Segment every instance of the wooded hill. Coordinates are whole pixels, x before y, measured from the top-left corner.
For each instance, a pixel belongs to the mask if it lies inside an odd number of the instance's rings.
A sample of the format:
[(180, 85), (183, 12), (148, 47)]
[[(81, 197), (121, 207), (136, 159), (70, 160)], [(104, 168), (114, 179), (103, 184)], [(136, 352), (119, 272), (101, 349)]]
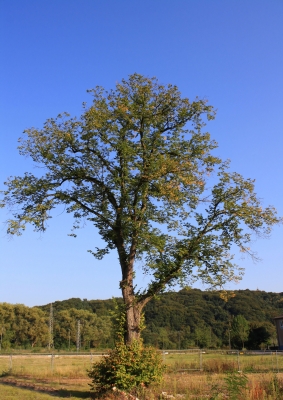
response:
[[(184, 289), (178, 292), (168, 292), (149, 302), (145, 309), (145, 320), (146, 328), (143, 332), (144, 342), (160, 348), (173, 349), (195, 347), (209, 347), (216, 348), (229, 346), (229, 334), (232, 347), (241, 347), (241, 341), (233, 330), (233, 318), (241, 314), (248, 322), (248, 334), (245, 347), (254, 349), (269, 346), (273, 346), (277, 344), (273, 317), (283, 314), (283, 293), (275, 293), (260, 291), (240, 290), (234, 292), (235, 296), (230, 298), (226, 301), (222, 299), (219, 292), (202, 291), (197, 289)], [(105, 300), (90, 300), (74, 298), (63, 301), (57, 301), (53, 303), (54, 326), (54, 347), (58, 349), (74, 349), (76, 344), (77, 321), (80, 320), (81, 339), (82, 349), (112, 347), (114, 343), (112, 321), (116, 303), (122, 302), (120, 298)], [(21, 305), (13, 305), (6, 303), (0, 303), (0, 334), (2, 331), (2, 349), (15, 348), (35, 348), (47, 346), (49, 339), (48, 325), (49, 321), (50, 304), (31, 308)]]

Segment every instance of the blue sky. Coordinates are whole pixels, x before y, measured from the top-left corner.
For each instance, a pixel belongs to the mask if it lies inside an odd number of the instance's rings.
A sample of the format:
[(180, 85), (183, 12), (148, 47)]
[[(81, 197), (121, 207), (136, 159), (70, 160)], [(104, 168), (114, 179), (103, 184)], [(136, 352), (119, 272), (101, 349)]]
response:
[[(45, 120), (67, 110), (73, 115), (80, 115), (83, 102), (92, 100), (85, 90), (98, 85), (112, 89), (117, 82), (135, 72), (149, 76), (156, 76), (163, 83), (175, 83), (184, 96), (205, 98), (218, 109), (217, 118), (206, 127), (219, 144), (217, 155), (232, 160), (231, 169), (256, 180), (256, 190), (264, 205), (273, 204), (283, 216), (282, 154), (283, 148), (283, 6), (282, 0), (118, 0), (24, 0), (0, 0), (1, 79), (0, 107), (1, 159), (0, 188), (9, 175), (21, 175), (26, 171), (35, 171), (31, 161), (20, 156), (17, 151), (17, 140), (24, 129), (34, 126), (40, 128)], [(120, 273), (115, 253), (100, 261), (96, 260), (86, 251), (98, 246), (99, 238), (91, 227), (81, 230), (77, 239), (67, 237), (73, 222), (59, 210), (55, 213), (48, 230), (43, 236), (29, 230), (22, 236), (11, 239), (6, 237), (4, 221), (10, 216), (3, 208), (0, 212), (1, 273), (0, 278), (0, 301), (37, 305), (73, 297), (96, 299), (120, 295), (118, 285)], [(271, 239), (257, 241), (253, 246), (263, 261), (255, 264), (249, 259), (239, 260), (240, 265), (246, 267), (246, 273), (240, 285), (229, 285), (229, 289), (258, 289), (282, 293), (283, 227), (274, 229)], [(144, 284), (143, 278), (139, 276), (139, 283)]]

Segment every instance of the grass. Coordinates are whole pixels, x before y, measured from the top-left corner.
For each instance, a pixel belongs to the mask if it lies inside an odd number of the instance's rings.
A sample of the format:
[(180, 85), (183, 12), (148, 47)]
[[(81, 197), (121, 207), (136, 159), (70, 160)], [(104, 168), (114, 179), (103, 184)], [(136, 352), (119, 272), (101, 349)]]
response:
[[(206, 399), (213, 400), (219, 399), (252, 400), (279, 400), (283, 398), (283, 375), (264, 374), (248, 375), (248, 380), (247, 387), (239, 392), (235, 392), (237, 397), (230, 397), (233, 393), (230, 387), (230, 393), (225, 380), (226, 376), (222, 374), (196, 374), (173, 374), (166, 374), (162, 384), (151, 388), (137, 394), (140, 400), (156, 400), (162, 398), (161, 393), (165, 399), (167, 395), (186, 400), (202, 400)], [(87, 383), (82, 381), (75, 383), (73, 379), (66, 382), (66, 387), (61, 383), (61, 388), (56, 388), (56, 382), (49, 380), (44, 381), (46, 386), (42, 386), (42, 381), (38, 380), (18, 379), (13, 382), (11, 377), (11, 381), (4, 384), (0, 384), (0, 396), (1, 400), (10, 400), (15, 399), (26, 400), (71, 399), (75, 400), (82, 399), (90, 400), (96, 397), (88, 392)], [(112, 393), (104, 399), (115, 399), (119, 398)]]
[[(240, 384), (245, 382), (244, 376), (238, 373), (230, 375), (230, 384), (227, 383), (227, 374), (196, 373), (192, 374), (184, 374), (178, 373), (173, 375), (167, 374), (161, 387), (161, 391), (171, 394), (177, 398), (177, 395), (184, 395), (186, 399), (206, 399), (213, 400), (220, 399), (253, 400), (283, 400), (283, 374), (275, 374), (271, 373), (261, 374), (246, 374), (247, 381), (243, 389)], [(232, 397), (234, 393), (237, 397)], [(239, 381), (238, 376), (241, 377)]]
[[(159, 400), (162, 392), (166, 392), (165, 396), (170, 395), (183, 400), (203, 399), (216, 400), (220, 399), (241, 400), (278, 400), (283, 399), (283, 373), (277, 373), (277, 368), (283, 372), (283, 356), (277, 357), (277, 364), (275, 355), (256, 355), (250, 356), (240, 355), (240, 366), (243, 373), (238, 373), (238, 362), (237, 355), (196, 353), (180, 354), (164, 354), (164, 360), (169, 367), (162, 383), (137, 394), (140, 400)], [(90, 400), (95, 398), (94, 394), (89, 391), (87, 371), (91, 365), (91, 356), (70, 356), (62, 355), (53, 358), (42, 355), (28, 355), (20, 356), (12, 355), (12, 370), (10, 370), (10, 357), (0, 357), (0, 399), (40, 400), (55, 399), (85, 399)], [(118, 398), (114, 393), (106, 399)], [(203, 370), (199, 372), (200, 362)]]
[[(12, 360), (12, 365), (9, 356), (4, 357), (0, 357), (0, 371), (8, 371), (12, 367), (13, 376), (31, 376), (38, 379), (45, 378), (55, 377), (59, 379), (66, 377), (70, 379), (83, 378), (88, 378), (86, 370), (91, 367), (92, 362), (95, 359), (91, 359), (89, 355), (85, 356), (66, 356), (68, 355), (50, 357), (50, 355), (13, 355)], [(94, 358), (98, 360), (98, 357)]]
[(39, 399), (39, 400), (59, 398), (78, 399), (91, 399), (88, 383), (89, 383), (87, 372), (91, 365), (91, 360), (90, 356), (66, 356), (52, 357), (49, 355), (26, 355), (20, 356), (13, 355), (12, 360), (12, 368), (10, 371), (10, 356), (0, 357), (0, 399), (22, 399), (26, 400), (33, 399)]
[(13, 400), (17, 399), (26, 400), (47, 400), (51, 399), (51, 396), (44, 394), (39, 393), (28, 390), (15, 387), (8, 386), (6, 385), (0, 384), (0, 391), (1, 399), (6, 400)]
[(206, 372), (212, 372), (219, 373), (223, 372), (240, 371), (247, 373), (252, 372), (283, 372), (283, 353), (270, 352), (254, 354), (245, 354), (242, 352), (236, 353), (238, 352), (232, 353), (222, 352), (207, 352), (195, 352), (181, 353), (179, 354), (175, 352), (166, 354), (163, 355), (164, 361), (169, 367), (169, 369), (173, 372), (188, 370), (202, 370)]
[(1, 400), (50, 400), (55, 398), (60, 399), (66, 399), (66, 398), (74, 400), (83, 399), (92, 399), (89, 395), (84, 392), (76, 391), (77, 390), (70, 391), (66, 391), (62, 390), (50, 392), (50, 393), (46, 390), (42, 389), (42, 390), (31, 387), (25, 387), (17, 386), (9, 384), (0, 384), (0, 396)]

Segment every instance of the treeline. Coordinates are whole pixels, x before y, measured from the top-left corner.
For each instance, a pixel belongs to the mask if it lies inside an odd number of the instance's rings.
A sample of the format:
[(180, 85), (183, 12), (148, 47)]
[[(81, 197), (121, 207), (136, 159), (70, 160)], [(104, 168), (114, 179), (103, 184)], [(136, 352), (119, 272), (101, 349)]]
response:
[(52, 346), (57, 349), (72, 350), (76, 349), (77, 343), (78, 321), (80, 321), (80, 349), (99, 348), (108, 348), (113, 346), (113, 341), (112, 322), (110, 316), (99, 316), (91, 311), (81, 309), (71, 308), (59, 310), (54, 310), (53, 323), (53, 331), (52, 340), (50, 340), (50, 332), (49, 327), (50, 319), (49, 317), (50, 313), (38, 307), (34, 307), (30, 308), (20, 304), (13, 305), (6, 303), (0, 303), (0, 339), (1, 349), (6, 350), (12, 348), (18, 349), (41, 348)]
[[(150, 344), (162, 349), (183, 349), (193, 347), (204, 347), (217, 348), (224, 347), (241, 348), (244, 342), (245, 347), (253, 349), (277, 345), (276, 333), (273, 318), (283, 314), (283, 293), (269, 293), (262, 291), (239, 290), (226, 301), (222, 299), (219, 292), (211, 292), (194, 289), (184, 290), (176, 292), (165, 293), (147, 304), (145, 311), (145, 318), (146, 328), (143, 332), (143, 337), (146, 344)], [(98, 300), (90, 300), (75, 298), (63, 301), (57, 301), (53, 303), (53, 336), (55, 349), (74, 350), (76, 346), (78, 324), (80, 320), (80, 327), (81, 349), (96, 349), (112, 347), (114, 342), (112, 321), (115, 304), (119, 303), (122, 299)], [(0, 303), (0, 323), (1, 345), (2, 349), (17, 348), (40, 348), (47, 347), (49, 342), (49, 321), (50, 305), (29, 308), (23, 305), (13, 305), (5, 303)], [(239, 336), (235, 327), (235, 319), (238, 315), (240, 320), (245, 324), (245, 338)]]
[(269, 293), (262, 291), (239, 290), (234, 292), (234, 298), (231, 292), (228, 301), (223, 300), (219, 292), (211, 292), (192, 289), (190, 290), (182, 290), (177, 293), (166, 293), (158, 299), (148, 303), (145, 313), (146, 324), (147, 328), (144, 332), (145, 341), (161, 348), (173, 349), (195, 347), (209, 347), (214, 348), (229, 347), (229, 343), (234, 348), (242, 348), (241, 338), (233, 330), (233, 319), (240, 314), (248, 322), (249, 328), (248, 338), (245, 342), (245, 347), (252, 349), (269, 346), (277, 346), (276, 332), (273, 317), (283, 314), (283, 293)]

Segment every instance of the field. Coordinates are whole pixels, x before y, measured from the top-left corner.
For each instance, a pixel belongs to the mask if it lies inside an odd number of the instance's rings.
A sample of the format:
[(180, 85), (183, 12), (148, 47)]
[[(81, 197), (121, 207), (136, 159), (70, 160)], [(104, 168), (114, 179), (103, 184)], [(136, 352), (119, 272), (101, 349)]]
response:
[[(224, 352), (212, 353), (199, 351), (190, 353), (168, 352), (163, 353), (164, 362), (169, 366), (162, 384), (155, 386), (143, 393), (138, 394), (139, 399), (160, 399), (162, 392), (164, 400), (171, 395), (180, 399), (211, 399), (278, 400), (283, 399), (283, 353), (274, 353), (243, 354), (235, 352), (228, 354)], [(74, 399), (95, 399), (94, 394), (89, 391), (87, 369), (100, 357), (88, 354), (84, 355), (60, 355), (26, 354), (24, 355), (0, 355), (0, 400), (7, 400), (19, 399), (23, 400)]]
[(245, 373), (256, 372), (283, 372), (283, 352), (268, 351), (264, 352), (219, 351), (202, 351), (196, 350), (198, 351), (177, 352), (179, 351), (167, 351), (163, 352), (163, 358), (165, 363), (169, 366), (169, 370), (175, 372), (201, 370), (205, 372), (219, 373), (224, 372), (241, 371)]

